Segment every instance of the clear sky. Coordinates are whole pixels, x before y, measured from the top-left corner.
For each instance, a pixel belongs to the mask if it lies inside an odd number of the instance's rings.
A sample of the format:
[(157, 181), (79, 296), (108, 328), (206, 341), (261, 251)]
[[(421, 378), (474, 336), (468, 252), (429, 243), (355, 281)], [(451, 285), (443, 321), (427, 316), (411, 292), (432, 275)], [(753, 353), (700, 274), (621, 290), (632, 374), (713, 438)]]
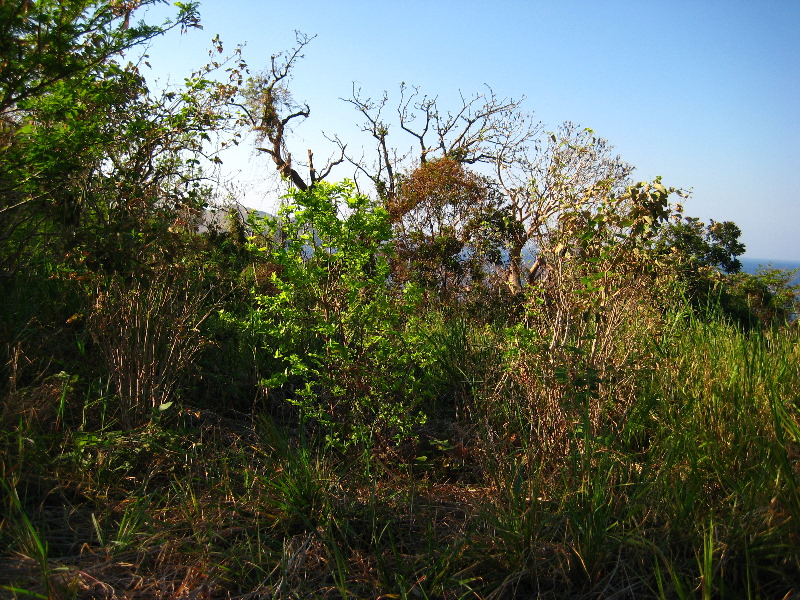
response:
[[(542, 0), (514, 1), (440, 0), (391, 2), (378, 0), (269, 2), (261, 0), (205, 0), (200, 9), (204, 30), (160, 38), (149, 51), (153, 78), (178, 80), (206, 62), (211, 38), (218, 33), (228, 49), (245, 42), (244, 55), (254, 72), (266, 66), (272, 54), (293, 46), (295, 29), (315, 37), (297, 68), (291, 88), (296, 99), (309, 103), (312, 117), (297, 129), (291, 148), (304, 156), (306, 147), (313, 147), (317, 164), (330, 151), (319, 132), (349, 137), (357, 132), (358, 114), (339, 98), (350, 96), (354, 81), (366, 96), (379, 97), (385, 89), (396, 98), (399, 82), (416, 85), (448, 107), (448, 100), (482, 91), (488, 83), (499, 97), (526, 97), (525, 107), (550, 130), (563, 121), (574, 121), (610, 141), (624, 160), (638, 167), (634, 177), (641, 180), (662, 176), (665, 184), (691, 190), (685, 213), (705, 219), (733, 220), (741, 227), (749, 258), (800, 260), (800, 0)], [(268, 210), (275, 206), (274, 173), (266, 157), (243, 151), (226, 159), (226, 167), (237, 173), (247, 205)], [(155, 22), (168, 11), (151, 10), (146, 20)], [(344, 168), (334, 178), (353, 175)]]

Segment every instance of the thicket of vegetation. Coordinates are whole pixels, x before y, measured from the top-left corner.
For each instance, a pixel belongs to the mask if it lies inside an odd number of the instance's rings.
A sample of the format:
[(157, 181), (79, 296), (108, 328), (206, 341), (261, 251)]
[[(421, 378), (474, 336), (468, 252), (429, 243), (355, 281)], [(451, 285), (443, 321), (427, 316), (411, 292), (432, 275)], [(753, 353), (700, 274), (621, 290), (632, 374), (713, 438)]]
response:
[[(321, 169), (291, 158), (291, 123), (309, 116), (309, 107), (293, 101), (287, 84), (308, 38), (252, 76), (238, 53), (227, 59), (217, 39), (211, 62), (178, 87), (154, 94), (130, 58), (150, 38), (199, 24), (195, 5), (177, 3), (175, 20), (159, 26), (135, 24), (136, 12), (155, 2), (40, 1), (0, 2), (0, 500), (0, 596), (18, 598), (633, 598), (792, 597), (800, 592), (800, 340), (792, 273), (740, 274), (741, 233), (733, 222), (703, 222), (683, 215), (680, 189), (630, 179), (632, 171), (595, 132), (568, 123), (549, 132), (522, 111), (521, 103), (483, 92), (448, 111), (416, 89), (402, 86), (396, 112), (355, 90), (351, 102), (375, 150), (371, 154), (332, 137), (341, 151)], [(219, 151), (249, 131), (289, 185), (278, 215), (243, 219), (235, 209), (216, 225), (206, 217), (218, 193), (213, 177)], [(332, 172), (349, 165), (354, 178), (331, 184)], [(409, 152), (393, 143), (404, 136), (413, 143)]]

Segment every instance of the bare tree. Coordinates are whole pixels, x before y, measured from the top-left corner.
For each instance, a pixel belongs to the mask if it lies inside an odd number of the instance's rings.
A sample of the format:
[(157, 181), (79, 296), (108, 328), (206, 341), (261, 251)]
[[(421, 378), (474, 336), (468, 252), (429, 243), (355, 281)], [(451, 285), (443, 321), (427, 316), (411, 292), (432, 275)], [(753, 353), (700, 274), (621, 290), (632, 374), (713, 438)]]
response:
[[(487, 91), (469, 97), (461, 96), (460, 106), (454, 112), (441, 110), (437, 97), (430, 97), (421, 93), (418, 87), (410, 87), (403, 83), (400, 87), (400, 99), (395, 109), (396, 119), (392, 124), (386, 115), (389, 98), (386, 92), (378, 101), (363, 96), (361, 90), (354, 86), (352, 96), (344, 100), (354, 106), (363, 119), (361, 129), (373, 138), (376, 146), (375, 158), (369, 162), (363, 153), (357, 157), (347, 153), (345, 144), (338, 138), (333, 139), (339, 146), (345, 159), (355, 167), (357, 173), (367, 177), (373, 185), (379, 197), (384, 200), (395, 198), (398, 192), (399, 176), (435, 158), (449, 157), (465, 165), (514, 165), (524, 155), (529, 144), (535, 139), (541, 126), (521, 109), (524, 98), (519, 100), (500, 98), (487, 85)], [(404, 150), (401, 142), (391, 146), (389, 138), (393, 125), (410, 137), (410, 144)]]
[(308, 179), (304, 178), (295, 167), (287, 145), (287, 133), (293, 121), (305, 119), (310, 116), (310, 107), (306, 104), (299, 104), (294, 101), (288, 86), (295, 63), (303, 57), (302, 51), (314, 38), (297, 32), (296, 37), (296, 46), (289, 51), (271, 55), (270, 65), (264, 72), (250, 80), (246, 94), (245, 117), (249, 125), (257, 135), (257, 150), (270, 155), (280, 174), (287, 179), (298, 189), (304, 190), (328, 176), (333, 167), (343, 162), (345, 148), (342, 144), (342, 155), (337, 159), (330, 159), (322, 170), (318, 172), (314, 166), (312, 149), (307, 150), (308, 161), (306, 165), (308, 169)]

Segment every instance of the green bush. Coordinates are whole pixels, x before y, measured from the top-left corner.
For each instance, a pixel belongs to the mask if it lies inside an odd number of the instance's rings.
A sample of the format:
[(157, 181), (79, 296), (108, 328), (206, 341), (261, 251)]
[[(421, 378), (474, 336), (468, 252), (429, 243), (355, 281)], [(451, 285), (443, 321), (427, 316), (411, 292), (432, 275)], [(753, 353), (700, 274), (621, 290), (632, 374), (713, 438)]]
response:
[(263, 333), (267, 336), (264, 351), (273, 353), (283, 365), (263, 383), (270, 389), (293, 383), (297, 391), (288, 398), (299, 408), (302, 420), (323, 426), (328, 444), (344, 449), (355, 444), (384, 443), (410, 434), (421, 418), (417, 407), (426, 395), (419, 386), (417, 346), (404, 332), (405, 317), (415, 308), (413, 288), (409, 287), (399, 299), (391, 295), (388, 284), (391, 229), (386, 211), (355, 192), (352, 183), (334, 185), (320, 182), (308, 190), (292, 192), (277, 218), (265, 219), (259, 239), (269, 242), (259, 249), (273, 265), (272, 288), (255, 294)]

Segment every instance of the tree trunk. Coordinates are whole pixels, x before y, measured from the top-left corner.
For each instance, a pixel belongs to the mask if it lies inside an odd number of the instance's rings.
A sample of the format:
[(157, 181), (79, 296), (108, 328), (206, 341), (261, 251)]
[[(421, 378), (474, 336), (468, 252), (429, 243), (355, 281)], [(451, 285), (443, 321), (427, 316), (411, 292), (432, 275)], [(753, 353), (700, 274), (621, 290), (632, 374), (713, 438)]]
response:
[(518, 293), (522, 291), (521, 276), (521, 257), (522, 249), (524, 244), (514, 243), (512, 247), (509, 250), (509, 263), (507, 275), (507, 283), (510, 290), (514, 293)]

